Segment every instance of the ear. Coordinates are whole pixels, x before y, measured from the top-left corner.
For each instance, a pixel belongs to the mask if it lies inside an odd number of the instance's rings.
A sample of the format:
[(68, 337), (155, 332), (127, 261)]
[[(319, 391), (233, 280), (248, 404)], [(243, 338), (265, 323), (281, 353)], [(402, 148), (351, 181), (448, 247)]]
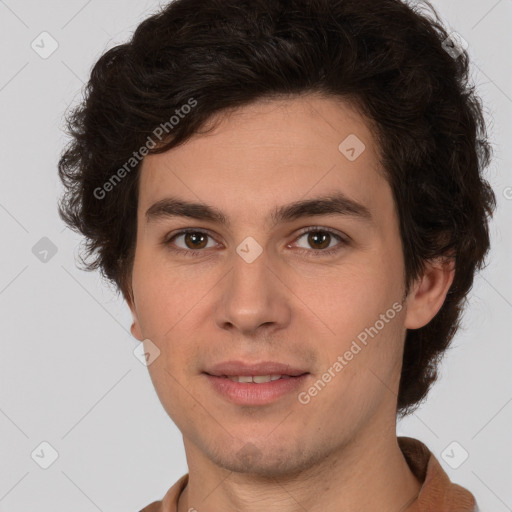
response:
[(408, 296), (407, 303), (407, 308), (404, 326), (409, 329), (418, 329), (428, 324), (441, 308), (454, 278), (455, 272), (455, 267), (453, 258), (443, 258), (427, 262), (422, 276), (416, 281)]
[(132, 315), (133, 321), (130, 330), (133, 337), (140, 341), (145, 340), (142, 334), (137, 312), (137, 310), (133, 296), (134, 295), (125, 295), (125, 299), (130, 309)]

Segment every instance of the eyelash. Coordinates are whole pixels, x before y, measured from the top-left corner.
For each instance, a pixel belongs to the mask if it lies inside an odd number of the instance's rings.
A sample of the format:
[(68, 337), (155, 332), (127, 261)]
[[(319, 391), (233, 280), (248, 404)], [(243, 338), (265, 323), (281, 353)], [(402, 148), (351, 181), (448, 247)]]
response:
[[(307, 228), (301, 231), (295, 240), (296, 241), (306, 234), (313, 233), (327, 233), (335, 237), (340, 243), (330, 249), (320, 250), (322, 249), (316, 250), (298, 249), (299, 254), (307, 253), (313, 253), (313, 257), (324, 256), (329, 256), (339, 251), (344, 246), (348, 244), (348, 240), (330, 229), (317, 226), (313, 227)], [(180, 236), (188, 234), (196, 234), (200, 233), (209, 237), (213, 238), (210, 234), (202, 230), (189, 228), (180, 231), (176, 233), (171, 237), (165, 239), (162, 243), (174, 252), (186, 256), (200, 256), (204, 249), (198, 249), (194, 250), (186, 249), (178, 249), (172, 246), (171, 242)]]

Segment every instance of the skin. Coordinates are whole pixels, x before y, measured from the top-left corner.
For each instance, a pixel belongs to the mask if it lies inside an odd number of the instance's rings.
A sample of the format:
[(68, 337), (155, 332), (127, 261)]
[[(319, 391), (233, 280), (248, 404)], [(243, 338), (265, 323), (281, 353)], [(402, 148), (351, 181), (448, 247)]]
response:
[[(257, 102), (218, 117), (212, 132), (195, 136), (181, 146), (143, 160), (140, 179), (136, 249), (132, 277), (133, 300), (126, 298), (133, 316), (132, 333), (138, 340), (150, 339), (162, 353), (147, 367), (162, 405), (183, 434), (190, 480), (179, 500), (178, 512), (194, 508), (199, 512), (263, 511), (405, 511), (422, 487), (408, 467), (396, 440), (396, 405), (405, 331), (426, 325), (440, 309), (453, 278), (453, 269), (446, 264), (428, 264), (424, 274), (414, 283), (401, 311), (306, 405), (300, 403), (295, 392), (263, 406), (243, 407), (228, 402), (213, 389), (202, 372), (210, 365), (233, 358), (254, 362), (272, 360), (289, 363), (310, 372), (304, 391), (317, 381), (362, 332), (405, 297), (404, 264), (396, 211), (390, 187), (382, 175), (376, 142), (365, 119), (350, 105), (332, 97), (305, 95)], [(274, 207), (338, 191), (369, 208), (373, 222), (346, 215), (315, 215), (270, 227), (267, 217)], [(229, 228), (214, 222), (175, 217), (146, 221), (145, 212), (153, 203), (170, 195), (189, 201), (206, 203), (221, 210), (232, 221)], [(182, 235), (172, 242), (175, 249), (196, 250), (198, 257), (174, 253), (161, 241), (185, 227), (209, 231), (210, 238), (191, 240)], [(339, 143), (354, 133), (367, 147), (355, 161), (349, 161), (338, 149)], [(235, 252), (238, 245), (251, 235), (264, 251), (250, 264)], [(345, 244), (327, 234), (326, 244), (300, 233), (300, 229), (321, 227), (350, 238)], [(337, 246), (339, 251), (325, 257), (317, 253)], [(253, 457), (241, 457), (244, 449), (252, 449)]]

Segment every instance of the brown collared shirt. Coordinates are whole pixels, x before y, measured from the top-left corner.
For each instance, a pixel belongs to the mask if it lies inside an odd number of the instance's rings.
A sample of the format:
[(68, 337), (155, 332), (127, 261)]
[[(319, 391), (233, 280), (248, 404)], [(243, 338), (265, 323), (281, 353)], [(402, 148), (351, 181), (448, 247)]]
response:
[[(466, 489), (457, 484), (452, 483), (448, 476), (432, 453), (421, 441), (408, 437), (398, 437), (398, 443), (411, 470), (422, 484), (418, 497), (414, 501), (404, 512), (479, 512), (474, 496)], [(139, 512), (177, 512), (177, 505), (179, 496), (188, 483), (188, 474), (185, 474), (169, 489), (162, 500), (153, 502)]]

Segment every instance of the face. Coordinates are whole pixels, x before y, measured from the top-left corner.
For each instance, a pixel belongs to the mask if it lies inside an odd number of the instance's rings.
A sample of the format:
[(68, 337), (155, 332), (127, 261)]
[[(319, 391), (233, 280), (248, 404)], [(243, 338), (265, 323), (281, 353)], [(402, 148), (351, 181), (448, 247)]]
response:
[[(286, 100), (260, 101), (218, 118), (215, 129), (165, 153), (145, 157), (140, 173), (137, 238), (132, 278), (133, 302), (129, 302), (134, 319), (131, 333), (161, 354), (147, 367), (162, 405), (183, 434), (187, 456), (191, 453), (227, 470), (272, 475), (288, 473), (308, 467), (364, 434), (394, 425), (408, 304), (404, 302), (404, 264), (397, 217), (391, 190), (380, 169), (376, 143), (364, 119), (347, 104), (335, 99), (309, 95)], [(217, 364), (233, 360), (250, 364), (271, 361), (286, 364), (306, 374), (292, 383), (279, 384), (232, 383), (227, 386), (238, 398), (220, 392), (216, 384), (223, 378), (206, 375)], [(197, 204), (222, 214), (225, 220), (204, 215), (204, 208), (178, 209), (168, 199)], [(246, 391), (248, 387), (265, 386), (265, 391)]]

